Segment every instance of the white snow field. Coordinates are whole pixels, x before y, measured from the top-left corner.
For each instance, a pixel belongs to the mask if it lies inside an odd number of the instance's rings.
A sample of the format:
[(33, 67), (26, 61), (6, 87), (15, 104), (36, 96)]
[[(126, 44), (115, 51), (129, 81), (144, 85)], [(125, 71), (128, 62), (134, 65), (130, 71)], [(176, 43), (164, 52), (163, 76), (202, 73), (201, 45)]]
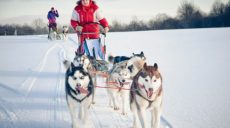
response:
[[(159, 69), (161, 71), (163, 78), (164, 98), (163, 103), (163, 113), (161, 127), (164, 128), (168, 127), (179, 128), (229, 128), (230, 116), (230, 47), (230, 28), (215, 28), (211, 29), (196, 29), (174, 30), (127, 32), (108, 33), (106, 38), (107, 52), (116, 55), (120, 55), (131, 56), (133, 52), (136, 53), (144, 52), (147, 59), (148, 64), (158, 63)], [(70, 61), (74, 56), (74, 52), (77, 45), (77, 35), (71, 34), (68, 41), (47, 41), (47, 35), (23, 36), (0, 36), (0, 43), (0, 128), (71, 128), (71, 121), (65, 98), (65, 87), (64, 83), (65, 71), (62, 61), (63, 57), (67, 57)], [(96, 91), (96, 104), (92, 105), (89, 112), (88, 122), (85, 128), (132, 128), (133, 119), (131, 110), (127, 115), (121, 115), (121, 111), (115, 111), (109, 107), (107, 93), (105, 89), (98, 88)], [(98, 78), (98, 85), (104, 86), (105, 82), (103, 78)]]

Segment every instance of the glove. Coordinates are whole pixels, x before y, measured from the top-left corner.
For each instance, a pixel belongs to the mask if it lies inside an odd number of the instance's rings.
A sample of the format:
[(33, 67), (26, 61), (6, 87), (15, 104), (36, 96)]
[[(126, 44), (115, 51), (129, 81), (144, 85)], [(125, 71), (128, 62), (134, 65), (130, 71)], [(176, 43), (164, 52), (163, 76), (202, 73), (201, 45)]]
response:
[(76, 31), (80, 32), (81, 34), (83, 27), (81, 26), (77, 26), (76, 29)]
[(104, 33), (107, 33), (109, 31), (109, 27), (105, 27), (104, 29)]

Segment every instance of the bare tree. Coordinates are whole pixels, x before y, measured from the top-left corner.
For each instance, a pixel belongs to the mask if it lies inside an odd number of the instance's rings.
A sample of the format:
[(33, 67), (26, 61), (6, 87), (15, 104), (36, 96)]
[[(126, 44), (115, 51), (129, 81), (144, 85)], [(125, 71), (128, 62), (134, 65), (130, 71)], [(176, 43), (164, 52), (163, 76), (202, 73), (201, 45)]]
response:
[(221, 1), (217, 0), (213, 3), (212, 8), (210, 14), (210, 15), (215, 16), (219, 16), (224, 14), (225, 5), (221, 2)]
[(32, 23), (32, 26), (35, 30), (36, 32), (34, 33), (39, 34), (43, 34), (47, 33), (47, 25), (41, 18), (37, 18), (39, 19), (35, 19)]
[(203, 26), (198, 26), (199, 24), (202, 25), (202, 21), (203, 15), (201, 11), (200, 11), (198, 7), (196, 7), (193, 3), (185, 1), (182, 1), (181, 5), (178, 10), (178, 17), (182, 24), (184, 28), (192, 28), (197, 27), (201, 27)]

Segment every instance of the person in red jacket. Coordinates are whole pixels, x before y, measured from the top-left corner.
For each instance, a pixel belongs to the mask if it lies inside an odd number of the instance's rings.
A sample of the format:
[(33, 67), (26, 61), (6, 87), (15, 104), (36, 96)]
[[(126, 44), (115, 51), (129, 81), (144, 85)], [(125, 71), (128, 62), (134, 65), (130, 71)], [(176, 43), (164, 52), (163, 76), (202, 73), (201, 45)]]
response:
[(100, 28), (98, 24), (95, 24), (95, 22), (97, 22), (104, 27), (104, 33), (107, 33), (109, 30), (109, 25), (106, 19), (106, 18), (103, 17), (99, 8), (93, 0), (80, 0), (77, 2), (77, 6), (74, 8), (71, 19), (71, 25), (73, 28), (78, 34), (80, 38), (80, 42), (78, 50), (79, 51), (82, 53), (84, 53), (84, 41), (87, 39), (98, 39), (99, 37)]

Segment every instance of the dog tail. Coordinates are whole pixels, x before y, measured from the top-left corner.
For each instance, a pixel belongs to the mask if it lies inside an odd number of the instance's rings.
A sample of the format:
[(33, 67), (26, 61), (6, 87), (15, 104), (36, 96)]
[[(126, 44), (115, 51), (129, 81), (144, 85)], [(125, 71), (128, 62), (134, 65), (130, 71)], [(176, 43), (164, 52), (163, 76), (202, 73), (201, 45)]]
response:
[(63, 63), (65, 68), (67, 69), (71, 66), (71, 62), (67, 60), (64, 60)]

